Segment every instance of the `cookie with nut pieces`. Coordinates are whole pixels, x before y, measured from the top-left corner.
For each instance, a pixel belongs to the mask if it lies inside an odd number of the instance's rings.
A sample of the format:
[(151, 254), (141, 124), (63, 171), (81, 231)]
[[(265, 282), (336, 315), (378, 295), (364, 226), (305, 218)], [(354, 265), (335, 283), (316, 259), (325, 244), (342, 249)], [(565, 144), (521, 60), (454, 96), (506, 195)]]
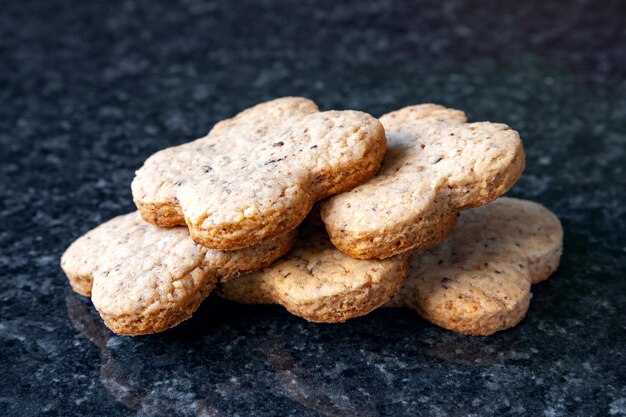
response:
[(280, 304), (290, 312), (309, 321), (329, 323), (340, 322), (367, 314), (390, 300), (402, 285), (406, 277), (408, 256), (398, 255), (382, 260), (377, 259), (361, 260), (348, 257), (333, 246), (323, 228), (306, 225), (300, 231), (293, 249), (285, 256), (273, 264), (260, 270), (234, 279), (218, 287), (218, 295), (230, 300), (246, 304)]
[(159, 226), (188, 225), (192, 239), (206, 248), (228, 250), (239, 249), (263, 242), (294, 230), (305, 217), (316, 201), (333, 194), (348, 190), (372, 177), (379, 168), (386, 149), (385, 131), (377, 119), (365, 113), (356, 111), (320, 111), (314, 102), (305, 98), (287, 97), (266, 102), (250, 108), (227, 120), (217, 123), (207, 136), (186, 144), (162, 150), (151, 156), (137, 172), (132, 185), (133, 198), (142, 216), (146, 221)]
[(413, 258), (409, 263), (408, 277), (402, 289), (387, 306), (393, 307), (404, 306), (414, 309), (425, 319), (441, 327), (468, 335), (486, 335), (515, 326), (526, 316), (531, 297), (531, 285), (546, 279), (558, 268), (563, 245), (563, 229), (557, 217), (547, 209), (539, 204), (525, 200), (503, 197), (485, 206), (463, 212), (453, 232), (439, 245)]
[(91, 298), (107, 326), (116, 333), (124, 335), (139, 335), (159, 332), (174, 326), (190, 317), (219, 281), (226, 281), (238, 275), (267, 266), (289, 250), (293, 242), (294, 232), (289, 233), (259, 245), (235, 251), (209, 250), (196, 244), (190, 237), (187, 227), (162, 228), (146, 223), (136, 211), (112, 219), (90, 231), (72, 243), (62, 256), (61, 264), (74, 291)]
[(464, 112), (432, 104), (424, 104), (404, 108), (382, 116), (380, 120), (386, 131), (388, 148), (382, 167), (375, 177), (354, 189), (329, 198), (321, 204), (321, 215), (333, 244), (344, 253), (355, 258), (384, 258), (407, 251), (420, 252), (430, 248), (446, 236), (454, 226), (458, 212), (489, 203), (508, 190), (520, 177), (525, 165), (525, 159), (522, 143), (517, 132), (503, 124), (487, 122), (468, 123)]

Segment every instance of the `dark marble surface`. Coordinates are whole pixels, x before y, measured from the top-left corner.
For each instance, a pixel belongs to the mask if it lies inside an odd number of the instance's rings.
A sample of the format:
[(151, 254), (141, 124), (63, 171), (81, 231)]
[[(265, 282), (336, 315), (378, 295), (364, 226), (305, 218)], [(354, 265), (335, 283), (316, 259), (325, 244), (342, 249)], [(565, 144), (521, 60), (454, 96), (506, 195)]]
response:
[[(93, 416), (360, 415), (484, 416), (493, 415), (575, 416), (626, 415), (626, 172), (626, 8), (623, 2), (499, 2), (283, 1), (279, 2), (125, 1), (19, 1), (3, 1), (0, 16), (0, 246), (0, 414), (11, 416)], [(464, 109), (472, 119), (506, 122), (522, 133), (527, 152), (527, 172), (510, 194), (541, 201), (561, 217), (566, 231), (565, 252), (560, 270), (548, 281), (537, 286), (528, 316), (517, 328), (484, 338), (463, 337), (430, 325), (408, 310), (383, 310), (338, 326), (309, 324), (276, 307), (242, 307), (211, 297), (191, 320), (163, 334), (137, 338), (116, 337), (104, 327), (88, 301), (72, 294), (58, 263), (61, 253), (74, 238), (106, 219), (133, 209), (129, 185), (134, 171), (154, 151), (204, 134), (214, 122), (254, 103), (282, 95), (303, 95), (317, 100), (323, 108), (355, 108), (378, 114), (409, 104), (432, 101)]]

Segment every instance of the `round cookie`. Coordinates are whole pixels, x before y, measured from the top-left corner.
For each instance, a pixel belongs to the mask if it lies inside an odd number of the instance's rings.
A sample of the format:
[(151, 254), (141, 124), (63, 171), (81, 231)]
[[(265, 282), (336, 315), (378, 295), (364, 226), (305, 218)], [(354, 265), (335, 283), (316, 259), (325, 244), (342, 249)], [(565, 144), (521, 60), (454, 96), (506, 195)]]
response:
[(563, 232), (560, 222), (549, 210), (534, 202), (504, 197), (483, 207), (463, 212), (455, 229), (442, 243), (412, 259), (409, 263), (408, 277), (403, 287), (388, 306), (405, 306), (415, 309), (421, 316), (435, 324), (453, 331), (470, 335), (486, 335), (515, 326), (526, 315), (531, 297), (530, 285), (545, 279), (557, 269), (562, 251)]
[(434, 245), (448, 234), (454, 225), (459, 211), (487, 204), (508, 190), (519, 178), (525, 166), (525, 158), (521, 140), (516, 132), (505, 125), (487, 122), (468, 123), (463, 112), (432, 104), (409, 106), (379, 118), (385, 128), (388, 142), (388, 149), (381, 169), (371, 180), (347, 192), (332, 197), (321, 204), (321, 215), (332, 242), (344, 253), (355, 258), (384, 258), (410, 250), (421, 252)]
[(323, 229), (301, 231), (292, 251), (275, 263), (263, 269), (232, 280), (218, 287), (218, 294), (227, 299), (241, 303), (252, 304), (280, 304), (293, 314), (312, 322), (340, 322), (364, 315), (384, 304), (398, 291), (406, 277), (407, 256), (399, 255), (382, 260), (358, 260), (344, 255), (332, 245)]
[(137, 172), (131, 187), (134, 200), (145, 221), (161, 226), (188, 225), (193, 240), (207, 248), (227, 250), (239, 249), (263, 242), (294, 230), (310, 210), (315, 201), (349, 189), (371, 178), (380, 167), (386, 148), (385, 131), (378, 120), (365, 113), (354, 111), (319, 111), (314, 102), (303, 98), (287, 97), (259, 104), (215, 125), (208, 135), (193, 142), (163, 150), (151, 156)]
[(136, 335), (160, 332), (189, 318), (219, 281), (226, 281), (240, 274), (252, 271), (268, 265), (289, 250), (293, 241), (293, 232), (262, 244), (237, 251), (221, 251), (209, 250), (198, 245), (190, 238), (187, 227), (160, 228), (144, 222), (137, 211), (114, 218), (90, 231), (70, 245), (62, 257), (61, 265), (75, 291), (91, 298), (107, 326), (116, 333), (126, 335)]

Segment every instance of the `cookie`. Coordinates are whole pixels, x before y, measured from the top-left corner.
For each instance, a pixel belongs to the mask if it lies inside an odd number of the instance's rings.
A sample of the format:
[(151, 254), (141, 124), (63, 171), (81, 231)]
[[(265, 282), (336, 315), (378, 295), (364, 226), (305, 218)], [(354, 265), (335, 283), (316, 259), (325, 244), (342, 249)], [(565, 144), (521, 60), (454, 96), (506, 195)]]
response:
[(315, 103), (303, 98), (288, 97), (266, 102), (245, 110), (233, 118), (217, 123), (207, 136), (187, 144), (166, 149), (151, 156), (137, 172), (132, 185), (133, 198), (144, 220), (159, 226), (188, 225), (193, 240), (208, 248), (226, 250), (239, 249), (263, 242), (294, 230), (305, 217), (317, 200), (349, 189), (369, 179), (380, 167), (386, 148), (384, 129), (378, 120), (365, 113), (354, 111), (319, 111)]
[(403, 287), (388, 306), (406, 306), (414, 309), (425, 319), (441, 327), (468, 335), (488, 335), (514, 326), (524, 318), (528, 309), (531, 296), (530, 286), (549, 277), (558, 267), (562, 251), (563, 231), (559, 220), (546, 208), (536, 203), (524, 200), (503, 197), (483, 207), (463, 212), (455, 229), (442, 243), (412, 259), (409, 264), (408, 277)]
[(71, 244), (62, 257), (61, 265), (75, 291), (90, 298), (107, 326), (116, 333), (124, 335), (139, 335), (159, 332), (171, 327), (190, 317), (219, 281), (226, 281), (240, 274), (252, 271), (268, 265), (289, 250), (293, 241), (293, 232), (262, 244), (237, 251), (223, 251), (209, 250), (198, 245), (190, 238), (187, 227), (160, 228), (144, 222), (137, 211), (113, 219), (95, 228)]
[(489, 203), (508, 190), (519, 178), (525, 166), (525, 159), (522, 143), (517, 132), (505, 125), (487, 122), (468, 123), (463, 112), (432, 104), (409, 106), (379, 118), (386, 130), (388, 149), (382, 167), (376, 176), (369, 181), (347, 192), (334, 196), (321, 204), (321, 215), (332, 241), (343, 253), (356, 258), (383, 258), (410, 250), (416, 253), (428, 249), (446, 236), (454, 226), (458, 212)]
[(313, 322), (340, 322), (366, 314), (387, 302), (399, 289), (406, 278), (407, 256), (399, 255), (382, 260), (358, 260), (344, 255), (332, 245), (323, 229), (302, 230), (291, 252), (272, 265), (256, 272), (236, 278), (218, 287), (218, 294), (226, 299), (247, 304), (280, 304), (293, 314)]

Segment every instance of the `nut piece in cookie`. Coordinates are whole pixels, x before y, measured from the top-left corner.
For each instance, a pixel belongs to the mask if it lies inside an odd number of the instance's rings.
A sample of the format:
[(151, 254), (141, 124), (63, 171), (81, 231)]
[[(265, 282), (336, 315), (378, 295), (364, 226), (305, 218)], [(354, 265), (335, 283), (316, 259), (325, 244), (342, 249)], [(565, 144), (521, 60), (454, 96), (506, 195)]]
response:
[(90, 231), (70, 245), (61, 259), (61, 265), (75, 291), (91, 298), (107, 326), (116, 333), (124, 335), (139, 335), (159, 332), (176, 325), (191, 316), (219, 281), (226, 281), (240, 274), (252, 271), (268, 265), (289, 250), (293, 242), (294, 232), (259, 245), (237, 251), (223, 251), (209, 250), (196, 244), (190, 237), (186, 227), (160, 228), (144, 222), (137, 211), (114, 218)]
[(323, 229), (314, 228), (301, 231), (292, 251), (275, 263), (259, 271), (236, 278), (218, 287), (218, 294), (227, 299), (241, 303), (252, 304), (280, 304), (293, 314), (313, 322), (340, 322), (369, 313), (389, 300), (401, 287), (406, 277), (407, 256), (399, 255), (382, 260), (358, 260), (344, 255), (332, 245)]
[(134, 200), (145, 221), (161, 226), (188, 225), (193, 240), (207, 248), (227, 250), (239, 249), (263, 242), (294, 230), (319, 199), (347, 190), (371, 178), (380, 167), (386, 148), (385, 131), (378, 120), (368, 114), (356, 111), (320, 111), (312, 101), (303, 98), (287, 97), (259, 104), (215, 125), (207, 136), (187, 144), (162, 150), (151, 156), (137, 172), (131, 187)]
[(488, 335), (514, 326), (523, 319), (528, 309), (531, 296), (530, 286), (549, 277), (558, 267), (562, 250), (563, 231), (559, 220), (546, 208), (534, 202), (504, 197), (483, 207), (463, 212), (455, 229), (442, 243), (412, 259), (409, 264), (408, 276), (404, 286), (388, 306), (406, 306), (414, 309), (424, 318), (441, 327), (468, 335)]
[(383, 258), (410, 250), (414, 253), (423, 251), (434, 245), (448, 234), (454, 225), (459, 211), (487, 204), (508, 190), (519, 178), (525, 166), (525, 159), (522, 143), (517, 132), (505, 125), (487, 122), (467, 123), (464, 112), (432, 104), (409, 106), (379, 118), (385, 128), (388, 142), (388, 149), (381, 169), (371, 180), (347, 192), (334, 196), (321, 204), (321, 215), (332, 241), (343, 253), (356, 258)]

